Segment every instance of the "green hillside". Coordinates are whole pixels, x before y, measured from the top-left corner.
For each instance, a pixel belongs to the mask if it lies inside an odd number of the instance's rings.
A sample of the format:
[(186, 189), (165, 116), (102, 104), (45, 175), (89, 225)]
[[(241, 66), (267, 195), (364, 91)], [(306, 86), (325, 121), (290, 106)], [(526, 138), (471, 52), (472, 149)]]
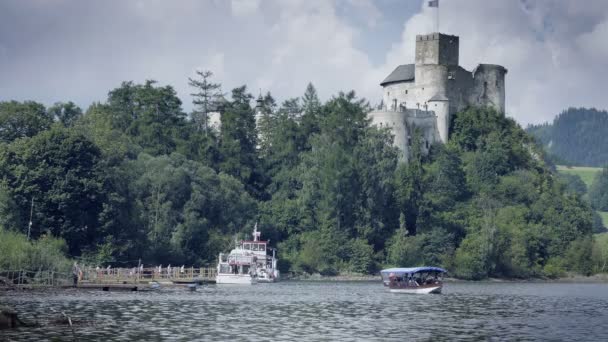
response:
[(546, 149), (553, 161), (558, 164), (584, 165), (600, 167), (608, 163), (608, 137), (605, 133), (608, 129), (608, 111), (591, 108), (569, 108), (555, 117), (552, 123), (546, 123), (528, 126), (527, 131), (533, 135)]
[(581, 178), (588, 188), (590, 187), (596, 174), (602, 170), (598, 167), (571, 167), (559, 165), (557, 167), (558, 172), (566, 174), (576, 175)]
[(608, 212), (598, 212), (602, 218), (603, 222), (605, 227), (608, 227)]

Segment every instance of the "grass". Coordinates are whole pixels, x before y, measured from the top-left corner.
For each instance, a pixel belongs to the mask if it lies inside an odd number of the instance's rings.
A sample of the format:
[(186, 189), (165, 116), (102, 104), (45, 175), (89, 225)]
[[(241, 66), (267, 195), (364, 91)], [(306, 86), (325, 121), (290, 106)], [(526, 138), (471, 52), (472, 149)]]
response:
[(558, 172), (566, 174), (570, 174), (579, 176), (589, 189), (596, 174), (602, 170), (601, 168), (593, 167), (570, 167), (558, 165), (557, 168)]
[[(594, 179), (596, 174), (602, 170), (602, 168), (592, 167), (570, 167), (559, 165), (558, 164), (557, 169), (559, 173), (575, 175), (579, 176), (589, 189)], [(608, 228), (608, 212), (597, 211), (602, 218), (604, 226)], [(608, 237), (608, 233), (606, 233), (607, 239)]]
[(605, 227), (608, 227), (608, 212), (604, 212), (598, 211), (599, 215), (602, 217), (603, 223)]

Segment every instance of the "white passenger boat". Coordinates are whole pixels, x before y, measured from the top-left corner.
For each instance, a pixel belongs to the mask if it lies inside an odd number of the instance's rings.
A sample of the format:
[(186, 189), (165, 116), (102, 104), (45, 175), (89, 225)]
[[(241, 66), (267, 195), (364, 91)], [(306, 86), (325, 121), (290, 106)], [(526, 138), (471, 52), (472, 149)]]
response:
[[(216, 284), (254, 284), (258, 282), (274, 282), (279, 280), (279, 273), (277, 266), (276, 250), (268, 247), (269, 241), (261, 241), (260, 238), (261, 233), (257, 231), (257, 223), (253, 232), (253, 240), (248, 240), (240, 241), (235, 248), (228, 254), (220, 253), (217, 269)], [(271, 255), (268, 254), (271, 250)]]
[(390, 292), (395, 293), (428, 294), (433, 293), (441, 293), (443, 285), (442, 277), (446, 270), (438, 267), (425, 267), (401, 268), (391, 268), (380, 271), (381, 273), (384, 285), (388, 287)]

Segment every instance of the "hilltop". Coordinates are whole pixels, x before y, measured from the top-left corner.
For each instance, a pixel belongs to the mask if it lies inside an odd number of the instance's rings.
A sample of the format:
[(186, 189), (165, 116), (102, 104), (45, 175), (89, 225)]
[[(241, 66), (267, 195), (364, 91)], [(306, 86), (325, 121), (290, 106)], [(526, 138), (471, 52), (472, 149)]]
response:
[(526, 130), (534, 136), (547, 150), (556, 164), (575, 165), (580, 166), (601, 167), (608, 164), (608, 121), (608, 111), (591, 108), (570, 108), (555, 117), (552, 123), (528, 126)]

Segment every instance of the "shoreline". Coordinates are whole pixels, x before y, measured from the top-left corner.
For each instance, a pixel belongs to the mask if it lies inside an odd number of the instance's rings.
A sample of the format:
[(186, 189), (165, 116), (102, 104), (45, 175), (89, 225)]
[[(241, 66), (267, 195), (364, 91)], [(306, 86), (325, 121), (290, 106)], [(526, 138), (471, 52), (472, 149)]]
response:
[[(483, 283), (569, 283), (608, 283), (608, 274), (604, 273), (590, 276), (572, 275), (552, 279), (539, 277), (529, 278), (489, 278), (478, 280), (471, 280), (449, 277), (444, 278), (444, 282), (460, 282)], [(381, 275), (350, 275), (350, 274), (331, 276), (325, 276), (318, 274), (302, 275), (285, 278), (283, 281), (325, 282), (360, 282), (381, 281)]]

